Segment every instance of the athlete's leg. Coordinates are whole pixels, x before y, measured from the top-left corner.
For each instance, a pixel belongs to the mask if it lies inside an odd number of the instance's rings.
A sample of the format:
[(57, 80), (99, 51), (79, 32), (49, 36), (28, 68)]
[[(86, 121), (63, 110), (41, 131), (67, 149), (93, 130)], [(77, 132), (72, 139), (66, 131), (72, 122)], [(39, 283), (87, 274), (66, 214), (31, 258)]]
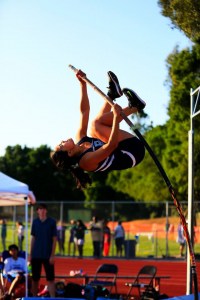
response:
[(33, 297), (37, 297), (39, 284), (39, 280), (35, 281), (36, 280), (32, 280), (32, 282), (31, 287), (33, 288), (31, 288), (33, 296)]
[[(104, 107), (104, 113), (102, 114), (103, 109), (100, 112), (92, 123), (91, 126), (90, 132), (91, 136), (99, 139), (105, 142), (107, 142), (110, 136), (111, 130), (112, 129), (113, 115), (112, 111), (110, 111), (106, 112), (106, 108), (108, 111), (108, 105), (111, 106), (108, 104), (107, 103)], [(133, 136), (133, 135), (125, 131), (121, 130), (119, 132), (119, 141)], [(133, 108), (127, 107), (123, 109), (123, 113), (127, 116), (131, 115), (133, 113), (137, 112), (137, 108)], [(122, 116), (120, 122), (123, 120)]]
[[(105, 115), (103, 114), (107, 114), (111, 112), (111, 105), (106, 101), (104, 101), (104, 103), (99, 112), (97, 115), (98, 116), (94, 119), (102, 117), (103, 116)], [(111, 122), (112, 124), (112, 119)], [(111, 114), (112, 116), (112, 113)]]
[[(107, 142), (109, 139), (112, 127), (113, 119), (113, 115), (110, 104), (107, 102), (105, 102), (99, 113), (91, 125), (90, 133), (92, 137), (98, 138), (105, 142)], [(124, 89), (123, 92), (128, 99), (128, 103), (129, 103), (128, 107), (123, 109), (123, 113), (127, 116), (138, 111), (139, 110), (145, 108), (145, 102), (133, 91), (129, 89)], [(117, 76), (113, 72), (109, 71), (108, 73), (109, 81), (109, 87), (108, 96), (113, 100), (122, 96), (122, 92)], [(120, 141), (133, 136), (133, 135), (125, 131), (121, 130), (119, 132), (119, 141)], [(124, 119), (121, 117), (120, 122)]]
[[(109, 88), (108, 86), (108, 92), (107, 94), (110, 99), (114, 101), (118, 98), (122, 96), (123, 94), (117, 77), (113, 72), (109, 71), (108, 74), (109, 83), (108, 81)], [(97, 118), (99, 118), (111, 111), (111, 105), (106, 101), (104, 101), (104, 103), (97, 116)], [(112, 115), (111, 113), (111, 117), (109, 121), (108, 125), (112, 126)]]

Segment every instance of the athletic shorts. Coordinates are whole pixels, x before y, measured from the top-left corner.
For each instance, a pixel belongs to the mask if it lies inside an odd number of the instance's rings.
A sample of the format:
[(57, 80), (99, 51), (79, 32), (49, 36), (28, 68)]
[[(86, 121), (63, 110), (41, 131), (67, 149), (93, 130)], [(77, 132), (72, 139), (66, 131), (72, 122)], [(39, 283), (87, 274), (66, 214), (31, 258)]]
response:
[(74, 241), (74, 235), (70, 235), (69, 242), (69, 243), (73, 243)]
[(145, 155), (145, 149), (143, 144), (137, 137), (133, 137), (121, 141), (120, 143), (119, 141), (118, 147), (114, 150), (113, 155), (114, 153), (114, 160), (113, 160), (111, 165), (107, 169), (107, 171), (112, 170), (121, 170), (131, 168), (139, 164), (143, 159)]
[[(7, 279), (8, 282), (12, 282), (16, 277), (17, 276), (13, 276), (9, 274), (4, 274), (3, 277)], [(24, 272), (19, 272), (19, 275), (21, 275), (21, 277), (19, 281), (19, 283), (24, 283), (25, 281), (25, 279)]]
[(115, 239), (115, 243), (117, 248), (121, 248), (123, 246), (124, 242), (124, 238), (122, 236), (121, 238), (117, 238)]
[(126, 151), (134, 156), (135, 160), (136, 161), (135, 166), (140, 163), (143, 159), (145, 155), (145, 149), (144, 145), (137, 137), (133, 136), (133, 137), (123, 140), (118, 144), (117, 151)]
[(41, 276), (42, 265), (43, 265), (45, 272), (46, 276), (46, 280), (49, 281), (53, 281), (55, 279), (55, 275), (54, 264), (50, 264), (49, 261), (49, 259), (44, 259), (34, 258), (31, 260), (32, 272), (32, 279), (35, 281), (39, 281), (39, 280)]

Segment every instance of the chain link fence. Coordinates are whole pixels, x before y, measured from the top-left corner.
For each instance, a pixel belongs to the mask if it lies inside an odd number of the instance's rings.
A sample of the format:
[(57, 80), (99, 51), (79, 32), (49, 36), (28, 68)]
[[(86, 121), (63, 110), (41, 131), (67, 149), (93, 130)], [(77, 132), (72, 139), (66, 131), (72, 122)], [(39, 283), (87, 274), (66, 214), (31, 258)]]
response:
[[(121, 220), (125, 231), (125, 239), (123, 256), (127, 258), (142, 257), (157, 258), (176, 257), (180, 257), (179, 245), (177, 242), (177, 230), (179, 218), (173, 203), (165, 202), (146, 203), (126, 201), (105, 201), (84, 203), (80, 201), (67, 202), (64, 201), (60, 202), (45, 202), (48, 206), (48, 215), (54, 218), (57, 222), (61, 221), (64, 225), (66, 229), (65, 234), (65, 255), (73, 255), (71, 247), (69, 249), (70, 224), (70, 220), (74, 220), (81, 219), (87, 227), (93, 216), (97, 216), (101, 220), (107, 220), (112, 234), (109, 256), (116, 257), (116, 252), (115, 241), (113, 233), (118, 220)], [(18, 243), (17, 236), (17, 229), (16, 222), (24, 222), (25, 218), (25, 212), (24, 207), (0, 207), (0, 218), (6, 220), (7, 228), (5, 243), (6, 249), (10, 243)], [(93, 249), (90, 230), (86, 230), (85, 235), (84, 249), (83, 256), (93, 256)], [(200, 226), (198, 226), (198, 218), (194, 228), (195, 232), (194, 248), (196, 254), (200, 253)], [(28, 243), (30, 243), (30, 229), (32, 221), (37, 215), (35, 207), (29, 207), (28, 238)], [(184, 211), (187, 211), (187, 202), (181, 203)], [(3, 241), (1, 237), (0, 251), (3, 251)], [(1, 225), (1, 234), (2, 232), (2, 223)], [(162, 217), (157, 218), (158, 215)], [(58, 248), (57, 255), (59, 255)], [(24, 247), (25, 249), (25, 240)]]

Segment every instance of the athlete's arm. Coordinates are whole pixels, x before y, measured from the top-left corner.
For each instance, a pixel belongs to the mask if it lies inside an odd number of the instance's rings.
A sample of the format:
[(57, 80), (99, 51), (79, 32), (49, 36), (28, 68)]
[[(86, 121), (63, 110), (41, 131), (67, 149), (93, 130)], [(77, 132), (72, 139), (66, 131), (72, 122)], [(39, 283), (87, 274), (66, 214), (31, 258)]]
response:
[(84, 74), (80, 69), (76, 75), (80, 83), (81, 92), (80, 105), (80, 119), (79, 128), (77, 131), (76, 136), (76, 140), (78, 141), (83, 137), (87, 135), (88, 124), (89, 120), (90, 107), (89, 100), (87, 92), (87, 87), (86, 83), (82, 78), (82, 76), (85, 76), (85, 72)]
[(120, 119), (120, 113), (122, 109), (119, 105), (115, 104), (113, 108), (113, 121), (111, 133), (109, 138), (108, 143), (104, 144), (102, 147), (95, 151), (86, 153), (82, 158), (79, 163), (80, 167), (87, 171), (91, 171), (95, 170), (98, 166), (99, 163), (105, 159), (117, 148), (118, 144), (119, 127)]

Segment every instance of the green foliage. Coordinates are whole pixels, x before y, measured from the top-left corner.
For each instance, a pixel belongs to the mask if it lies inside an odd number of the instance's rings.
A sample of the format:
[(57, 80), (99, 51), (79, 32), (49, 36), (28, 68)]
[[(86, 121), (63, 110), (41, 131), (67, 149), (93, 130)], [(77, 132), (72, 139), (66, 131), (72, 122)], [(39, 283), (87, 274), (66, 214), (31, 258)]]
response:
[(161, 12), (163, 16), (168, 17), (169, 17), (174, 27), (178, 28), (184, 32), (188, 38), (195, 42), (200, 42), (200, 1), (198, 0), (159, 0), (158, 3), (162, 10)]
[[(170, 91), (170, 101), (168, 109), (168, 113), (170, 117), (166, 125), (167, 129), (166, 149), (163, 160), (169, 175), (178, 188), (178, 192), (183, 199), (187, 199), (188, 166), (188, 132), (190, 129), (190, 88), (196, 89), (200, 84), (199, 70), (200, 62), (200, 45), (196, 45), (191, 49), (186, 49), (179, 52), (177, 48), (167, 59), (171, 90)], [(199, 130), (200, 122), (198, 117), (195, 124), (196, 132), (196, 140), (199, 140)], [(195, 162), (198, 171), (200, 164), (199, 157), (195, 156)], [(199, 195), (199, 188), (196, 184), (195, 188)]]
[[(200, 49), (199, 45), (194, 45), (192, 49), (185, 49), (179, 52), (177, 48), (169, 56), (167, 60), (167, 65), (169, 74), (168, 83), (170, 87), (170, 100), (168, 110), (169, 120), (162, 126), (150, 127), (146, 128), (145, 138), (152, 149), (158, 158), (167, 174), (172, 184), (178, 192), (180, 199), (187, 200), (188, 182), (188, 132), (190, 128), (190, 87), (197, 88), (200, 84), (199, 70), (200, 62)], [(171, 198), (165, 183), (155, 164), (146, 150), (146, 155), (144, 160), (140, 165), (135, 168), (123, 171), (110, 173), (106, 182), (114, 189), (120, 192), (124, 192), (137, 201), (144, 201), (146, 202), (164, 200), (170, 200)], [(198, 118), (195, 124), (195, 143), (196, 147), (195, 156), (195, 164), (196, 168), (195, 179), (195, 193), (199, 199), (199, 188), (198, 181), (200, 170), (200, 166), (198, 144), (200, 138), (199, 131), (199, 126), (200, 122)]]
[(50, 151), (52, 150), (45, 145), (41, 145), (39, 148), (35, 149), (26, 147), (22, 148), (19, 144), (13, 147), (9, 146), (6, 148), (6, 152), (4, 156), (0, 158), (0, 170), (10, 176), (20, 181), (24, 182), (28, 185), (30, 190), (33, 190), (35, 195), (38, 200), (67, 200), (78, 200), (83, 199), (83, 193), (77, 190), (73, 180), (69, 174), (65, 174), (58, 172), (51, 162), (50, 157)]

